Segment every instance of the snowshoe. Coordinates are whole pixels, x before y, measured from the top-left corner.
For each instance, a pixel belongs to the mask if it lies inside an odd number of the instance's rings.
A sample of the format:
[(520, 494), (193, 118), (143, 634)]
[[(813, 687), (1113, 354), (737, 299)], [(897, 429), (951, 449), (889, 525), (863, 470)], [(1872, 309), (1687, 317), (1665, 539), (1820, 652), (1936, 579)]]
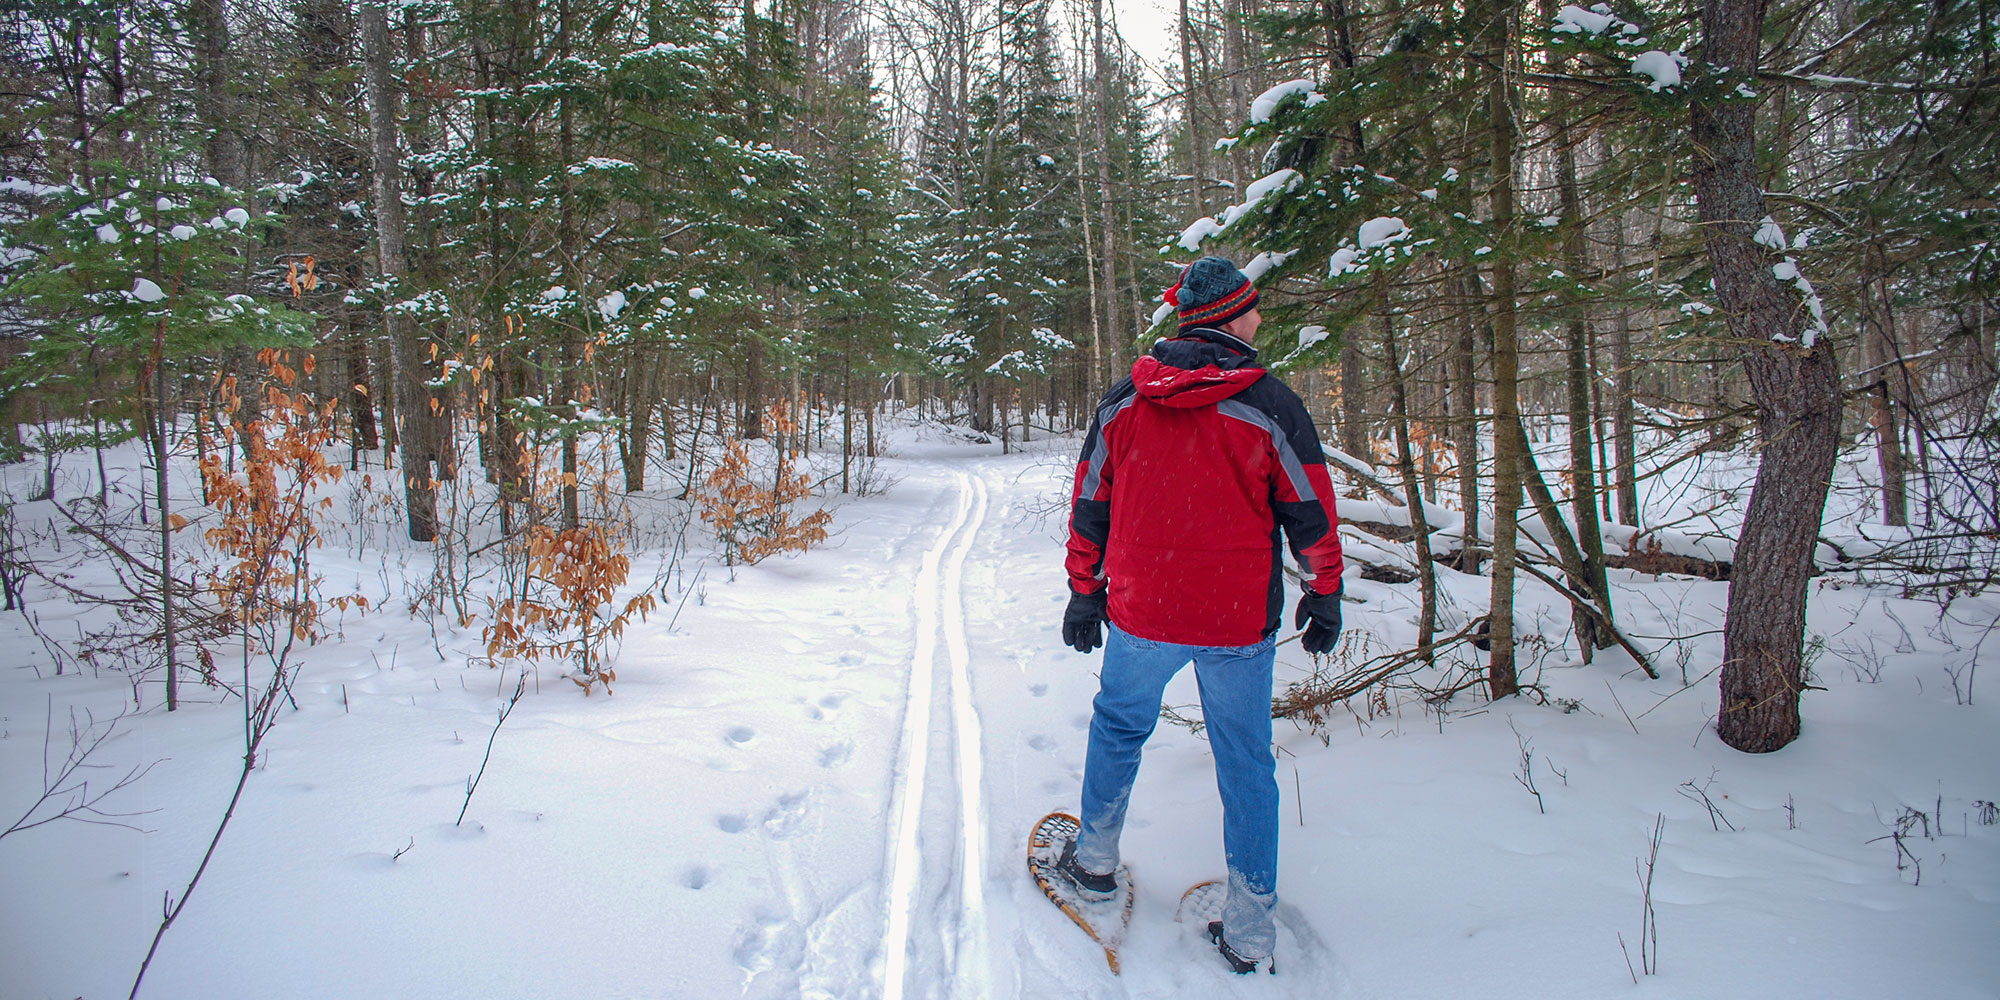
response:
[[(1118, 951), (1132, 915), (1134, 891), (1129, 869), (1123, 867), (1108, 877), (1080, 872), (1082, 878), (1061, 869), (1066, 860), (1073, 869), (1074, 842), (1081, 828), (1074, 816), (1058, 812), (1043, 817), (1032, 830), (1028, 846), (1027, 864), (1033, 878), (1051, 902), (1103, 948), (1107, 964), (1113, 975), (1120, 972)], [(1108, 895), (1091, 891), (1085, 879), (1102, 887), (1104, 878), (1113, 882)]]

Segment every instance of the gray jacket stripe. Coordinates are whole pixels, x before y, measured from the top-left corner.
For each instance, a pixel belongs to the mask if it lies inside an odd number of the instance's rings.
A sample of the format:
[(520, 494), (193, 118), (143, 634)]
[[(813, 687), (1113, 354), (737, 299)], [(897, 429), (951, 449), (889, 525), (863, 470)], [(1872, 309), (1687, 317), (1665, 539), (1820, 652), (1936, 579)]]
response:
[(1216, 404), (1218, 414), (1246, 422), (1266, 430), (1271, 437), (1273, 446), (1294, 489), (1302, 502), (1316, 501), (1316, 495), (1299, 459), (1290, 446), (1287, 435), (1275, 418), (1261, 410), (1235, 399), (1226, 399)]
[(1093, 500), (1101, 484), (1101, 472), (1108, 455), (1107, 431), (1110, 424), (1122, 411), (1135, 403), (1138, 397), (1134, 394), (1099, 409), (1097, 416), (1098, 433), (1094, 448), (1089, 458), (1088, 471), (1077, 497), (1084, 500)]

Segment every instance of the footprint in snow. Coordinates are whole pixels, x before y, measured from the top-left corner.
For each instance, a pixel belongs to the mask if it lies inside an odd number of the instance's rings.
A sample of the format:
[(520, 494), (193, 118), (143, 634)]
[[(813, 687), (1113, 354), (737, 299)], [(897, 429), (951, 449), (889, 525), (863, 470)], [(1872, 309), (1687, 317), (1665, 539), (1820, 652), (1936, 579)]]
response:
[(738, 931), (732, 954), (739, 968), (754, 975), (768, 971), (776, 966), (783, 947), (783, 933), (789, 922), (785, 915), (759, 908), (753, 920)]
[(844, 693), (832, 693), (824, 696), (817, 700), (816, 704), (806, 704), (805, 708), (807, 716), (814, 721), (828, 721), (837, 716), (848, 695)]
[(1048, 691), (1048, 685), (1045, 683), (1037, 683), (1029, 686), (1029, 692), (1034, 697), (1044, 697)]
[(775, 839), (785, 839), (794, 834), (807, 815), (808, 790), (780, 796), (773, 808), (767, 812), (763, 822), (768, 833)]
[(819, 766), (823, 768), (833, 768), (847, 763), (852, 756), (853, 744), (847, 740), (826, 747), (821, 750), (818, 759)]
[(682, 874), (681, 881), (684, 886), (692, 890), (701, 890), (708, 886), (714, 879), (714, 873), (705, 865), (697, 864), (688, 867)]
[(1028, 746), (1035, 751), (1045, 753), (1054, 751), (1057, 747), (1057, 742), (1045, 734), (1036, 733), (1030, 736), (1026, 741)]
[(731, 743), (738, 746), (746, 745), (756, 737), (756, 732), (752, 727), (739, 725), (731, 728), (725, 732), (725, 738)]
[(717, 815), (715, 822), (717, 827), (727, 833), (739, 833), (747, 828), (749, 820), (746, 815), (737, 813)]

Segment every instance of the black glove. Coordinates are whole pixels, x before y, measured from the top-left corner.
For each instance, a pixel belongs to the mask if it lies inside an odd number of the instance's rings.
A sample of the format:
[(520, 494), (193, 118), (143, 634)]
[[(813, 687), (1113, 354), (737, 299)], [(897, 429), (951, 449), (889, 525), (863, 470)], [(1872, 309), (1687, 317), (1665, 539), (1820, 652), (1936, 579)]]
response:
[(1303, 629), (1301, 645), (1307, 652), (1316, 655), (1328, 653), (1333, 649), (1342, 627), (1341, 606), (1342, 590), (1321, 596), (1308, 589), (1297, 604), (1294, 627)]
[(1072, 593), (1063, 617), (1062, 636), (1064, 643), (1081, 653), (1089, 653), (1103, 644), (1102, 625), (1107, 618), (1108, 589), (1092, 594)]

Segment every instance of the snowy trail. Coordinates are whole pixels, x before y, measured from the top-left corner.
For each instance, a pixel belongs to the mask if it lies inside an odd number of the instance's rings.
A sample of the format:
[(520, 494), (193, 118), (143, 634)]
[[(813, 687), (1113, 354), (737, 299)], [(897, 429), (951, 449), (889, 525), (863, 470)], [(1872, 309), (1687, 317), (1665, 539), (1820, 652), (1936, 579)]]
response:
[[(1992, 648), (1967, 616), (2000, 614), (1992, 594), (1965, 597), (1950, 617), (1886, 584), (1828, 577), (1808, 620), (1825, 649), (1803, 739), (1783, 753), (1749, 759), (1709, 736), (1716, 688), (1697, 675), (1722, 652), (1712, 632), (1673, 641), (1696, 676), (1649, 681), (1615, 658), (1584, 666), (1562, 637), (1567, 603), (1538, 584), (1524, 587), (1516, 626), (1548, 643), (1535, 662), (1550, 703), (1461, 701), (1445, 717), (1413, 697), (1320, 731), (1281, 725), (1279, 976), (1233, 977), (1195, 927), (1173, 919), (1181, 891), (1222, 871), (1221, 809), (1207, 743), (1183, 726), (1162, 724), (1147, 745), (1123, 842), (1138, 898), (1115, 976), (1096, 945), (1044, 899), (1020, 863), (1029, 824), (1052, 809), (1075, 809), (1101, 659), (1061, 643), (1067, 502), (1076, 438), (1043, 438), (1012, 451), (921, 426), (901, 430), (882, 466), (896, 487), (839, 502), (841, 531), (809, 553), (723, 570), (716, 552), (692, 550), (679, 614), (633, 624), (621, 649), (615, 699), (570, 692), (547, 665), (498, 736), (464, 824), (455, 824), (514, 670), (488, 667), (479, 629), (409, 615), (398, 602), (433, 587), (432, 556), (374, 513), (338, 527), (318, 565), (330, 583), (380, 602), (301, 653), (307, 666), (204, 882), (145, 982), (154, 999), (282, 996), (299, 1000), (590, 997), (741, 997), (745, 1000), (1108, 1000), (1467, 997), (1495, 1000), (1599, 1000), (1611, 996), (1899, 996), (1921, 979), (1930, 998), (1993, 1000), (2000, 964), (1989, 933), (2000, 874), (1996, 702), (1961, 703), (1949, 682)], [(110, 806), (144, 815), (143, 829), (58, 822), (0, 843), (0, 913), (0, 997), (119, 995), (156, 928), (159, 900), (199, 865), (240, 763), (240, 703), (193, 684), (181, 711), (127, 714), (92, 764), (151, 770)], [(21, 617), (0, 616), (14, 669), (0, 669), (0, 807), (26, 808), (72, 709), (105, 722), (131, 703), (132, 680), (111, 667), (53, 673)], [(1727, 583), (1624, 572), (1615, 580), (1636, 633), (1673, 636), (1722, 621)], [(1416, 587), (1349, 577), (1349, 627), (1378, 654), (1414, 643)], [(1667, 971), (1635, 986), (1614, 932), (1639, 933), (1635, 861), (1664, 816), (1656, 899)], [(1439, 578), (1454, 614), (1485, 605), (1489, 581), (1448, 572)], [(66, 635), (97, 614), (47, 594), (38, 611)], [(1165, 697), (1184, 715), (1199, 701), (1192, 670), (1180, 672)], [(1309, 676), (1313, 667), (1292, 643), (1279, 650), (1279, 683)], [(0, 485), (22, 495), (40, 482), (27, 464), (0, 468)], [(640, 526), (658, 536), (678, 506), (654, 496)], [(1711, 783), (1730, 828), (1679, 789)], [(1520, 785), (1524, 741), (1533, 740), (1537, 796)], [(134, 447), (120, 446), (126, 482), (146, 471)], [(82, 565), (84, 584), (115, 587), (111, 569)], [(1917, 818), (1934, 824), (1893, 844), (1883, 839)], [(59, 520), (26, 501), (13, 514)]]
[[(882, 995), (888, 1000), (900, 1000), (912, 971), (912, 922), (929, 890), (943, 890), (954, 871), (957, 875), (956, 932), (913, 944), (927, 952), (950, 943), (949, 954), (925, 955), (916, 964), (919, 975), (933, 983), (952, 981), (978, 988), (990, 980), (984, 908), (985, 837), (983, 825), (981, 737), (970, 685), (970, 657), (965, 625), (963, 589), (965, 563), (985, 519), (988, 491), (978, 475), (955, 471), (957, 501), (952, 520), (925, 555), (913, 590), (916, 630), (897, 779), (894, 836), (890, 839)], [(932, 775), (933, 734), (949, 734), (948, 752), (957, 764), (955, 773)], [(925, 836), (926, 803), (952, 796), (959, 800), (956, 815), (933, 816), (929, 837)], [(937, 651), (941, 631), (950, 669), (942, 681), (949, 694), (949, 712), (940, 711)], [(952, 849), (937, 857), (946, 844)]]

